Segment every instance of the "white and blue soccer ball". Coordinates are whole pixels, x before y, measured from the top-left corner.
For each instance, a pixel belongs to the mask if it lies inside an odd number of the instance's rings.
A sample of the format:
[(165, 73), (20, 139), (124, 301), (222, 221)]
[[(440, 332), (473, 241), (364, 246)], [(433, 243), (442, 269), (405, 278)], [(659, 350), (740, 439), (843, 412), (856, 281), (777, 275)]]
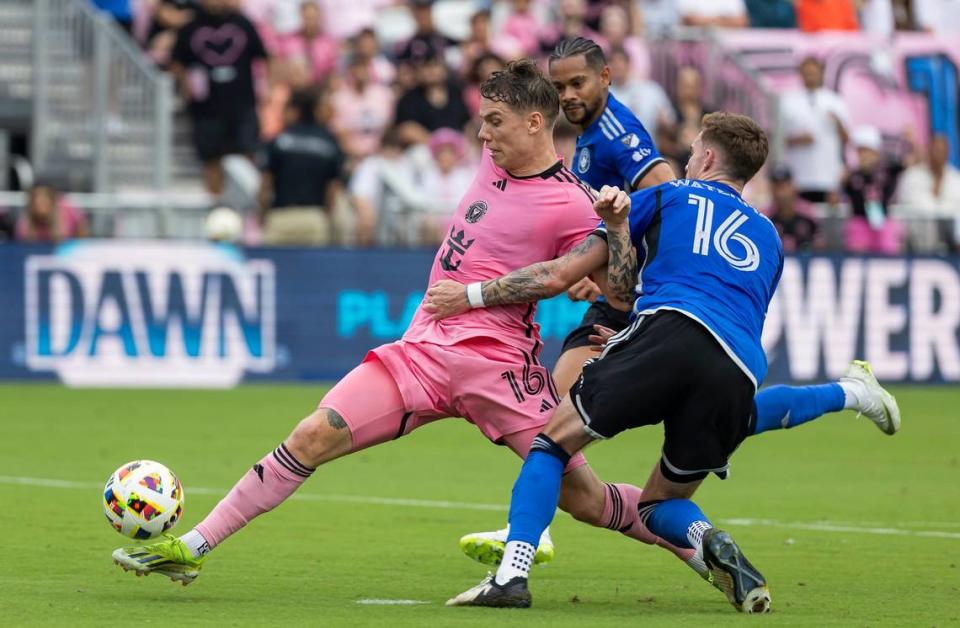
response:
[(181, 483), (170, 469), (158, 462), (147, 460), (137, 460), (122, 465), (107, 480), (103, 493), (103, 507), (107, 519), (115, 530), (128, 537), (140, 540), (152, 539), (171, 529), (182, 518), (184, 493)]

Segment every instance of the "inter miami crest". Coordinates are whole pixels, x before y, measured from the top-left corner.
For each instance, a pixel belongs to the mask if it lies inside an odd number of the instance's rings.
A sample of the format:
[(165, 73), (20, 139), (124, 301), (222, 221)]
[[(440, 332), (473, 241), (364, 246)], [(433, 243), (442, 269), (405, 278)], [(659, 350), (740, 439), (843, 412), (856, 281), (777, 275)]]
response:
[(589, 169), (591, 160), (589, 148), (583, 147), (579, 153), (578, 164), (578, 169), (580, 173), (585, 173)]
[(469, 223), (477, 223), (485, 214), (487, 212), (488, 206), (485, 201), (476, 201), (469, 206), (465, 214), (465, 220)]

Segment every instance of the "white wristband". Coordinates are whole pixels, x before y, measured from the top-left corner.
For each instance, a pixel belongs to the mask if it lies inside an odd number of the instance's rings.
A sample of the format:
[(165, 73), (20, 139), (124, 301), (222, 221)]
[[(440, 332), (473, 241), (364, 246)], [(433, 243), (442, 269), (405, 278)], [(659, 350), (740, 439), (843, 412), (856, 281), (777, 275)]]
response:
[(482, 282), (473, 282), (475, 283), (468, 284), (466, 288), (466, 294), (468, 302), (471, 308), (481, 308), (485, 307), (482, 295)]

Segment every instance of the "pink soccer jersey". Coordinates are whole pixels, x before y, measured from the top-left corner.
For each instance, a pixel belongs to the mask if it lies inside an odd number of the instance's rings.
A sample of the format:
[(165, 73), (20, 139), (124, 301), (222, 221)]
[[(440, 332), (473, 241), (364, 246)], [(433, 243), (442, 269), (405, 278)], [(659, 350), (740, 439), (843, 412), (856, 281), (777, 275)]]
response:
[[(513, 176), (493, 162), (488, 151), (484, 150), (478, 173), (462, 199), (447, 229), (447, 235), (435, 258), (430, 277), (430, 284), (442, 279), (451, 279), (465, 284), (493, 279), (525, 266), (561, 256), (578, 244), (595, 229), (599, 221), (593, 210), (593, 198), (589, 188), (559, 162), (545, 172), (528, 177)], [(433, 321), (430, 314), (419, 308), (404, 337), (405, 341), (450, 345), (473, 337), (491, 337), (535, 353), (540, 349), (539, 326), (533, 322), (535, 304), (519, 304), (477, 309), (439, 321)]]

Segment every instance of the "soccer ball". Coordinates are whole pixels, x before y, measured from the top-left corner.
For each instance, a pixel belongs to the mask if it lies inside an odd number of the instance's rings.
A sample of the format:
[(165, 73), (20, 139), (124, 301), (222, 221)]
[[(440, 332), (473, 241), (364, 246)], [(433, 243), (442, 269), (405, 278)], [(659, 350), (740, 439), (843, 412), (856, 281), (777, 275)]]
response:
[(103, 493), (103, 505), (105, 514), (112, 527), (123, 535), (140, 540), (149, 540), (172, 528), (182, 516), (184, 497), (184, 491), (177, 477), (165, 466), (157, 462), (148, 460), (137, 460), (123, 465), (108, 478)]

